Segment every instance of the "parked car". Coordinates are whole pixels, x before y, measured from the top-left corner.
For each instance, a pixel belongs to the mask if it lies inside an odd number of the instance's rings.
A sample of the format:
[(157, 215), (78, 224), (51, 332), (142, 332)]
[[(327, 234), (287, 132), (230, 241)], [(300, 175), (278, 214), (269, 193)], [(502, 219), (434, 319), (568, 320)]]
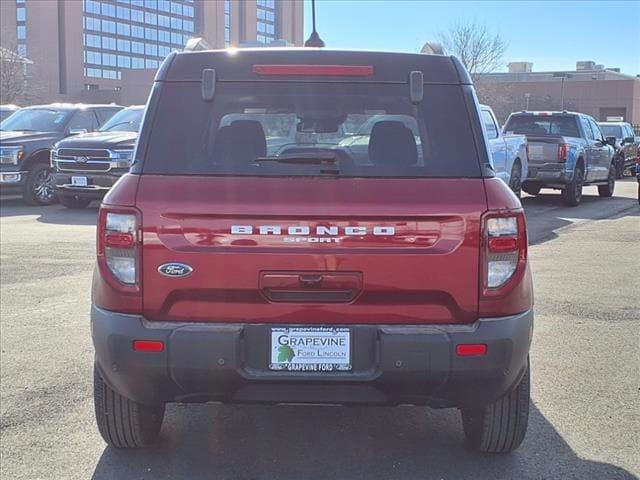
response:
[(66, 138), (56, 144), (51, 153), (51, 163), (55, 170), (55, 182), (57, 196), (62, 204), (69, 208), (85, 208), (94, 200), (100, 200), (123, 174), (127, 172), (130, 166), (141, 120), (144, 112), (144, 106), (133, 106), (121, 110), (113, 116), (96, 132)]
[(497, 121), (494, 113), (490, 107), (485, 105), (480, 105), (480, 111), (492, 158), (492, 164), (498, 178), (504, 181), (515, 194), (520, 198), (522, 186), (522, 179), (528, 177), (528, 166), (527, 139), (525, 135), (512, 134), (504, 135), (501, 130)]
[(528, 143), (529, 171), (523, 186), (523, 191), (536, 196), (542, 188), (561, 189), (563, 202), (570, 206), (578, 206), (582, 197), (582, 189), (584, 185), (597, 185), (600, 197), (612, 197), (615, 185), (616, 173), (612, 160), (614, 149), (607, 141), (593, 118), (584, 114), (568, 112), (524, 112), (510, 114), (503, 131), (526, 135)]
[(21, 193), (26, 204), (35, 205), (48, 205), (56, 201), (53, 178), (53, 169), (50, 164), (50, 150), (56, 142), (65, 137), (89, 132), (95, 130), (122, 107), (114, 105), (53, 104), (23, 108), (0, 123), (0, 187), (3, 193)]
[(16, 105), (10, 104), (6, 104), (4, 105), (0, 105), (0, 122), (3, 121), (11, 115), (20, 109), (20, 107)]
[(598, 124), (605, 137), (615, 148), (614, 163), (616, 167), (617, 178), (622, 178), (626, 169), (632, 170), (636, 164), (636, 159), (640, 157), (640, 136), (636, 136), (632, 126), (628, 123), (620, 122), (599, 122)]
[[(494, 176), (471, 78), (457, 58), (436, 55), (337, 51), (310, 49), (246, 49), (235, 52), (203, 51), (170, 54), (159, 69), (140, 132), (132, 166), (103, 199), (98, 216), (97, 261), (92, 290), (91, 328), (95, 354), (94, 399), (98, 427), (107, 444), (128, 449), (153, 443), (160, 430), (167, 402), (236, 402), (416, 405), (460, 408), (466, 436), (473, 447), (486, 452), (508, 452), (521, 445), (527, 427), (530, 380), (528, 356), (533, 328), (532, 283), (527, 257), (527, 235), (523, 207), (504, 182)], [(282, 113), (295, 114), (300, 131), (310, 135), (339, 131), (354, 116), (407, 115), (422, 139), (419, 147), (411, 128), (396, 120), (379, 120), (370, 131), (367, 162), (356, 163), (344, 149), (298, 143), (296, 148), (269, 155), (263, 126)]]

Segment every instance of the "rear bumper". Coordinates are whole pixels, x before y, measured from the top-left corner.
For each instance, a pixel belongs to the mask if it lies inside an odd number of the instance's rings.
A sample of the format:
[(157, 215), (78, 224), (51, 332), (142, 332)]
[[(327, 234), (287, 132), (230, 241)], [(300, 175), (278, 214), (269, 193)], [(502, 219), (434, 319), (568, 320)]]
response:
[[(110, 189), (124, 173), (119, 173), (115, 174), (86, 172), (78, 171), (80, 172), (57, 172), (55, 175), (55, 184), (58, 195), (67, 195), (81, 198), (102, 199)], [(88, 185), (85, 187), (80, 187), (72, 185), (72, 176), (86, 177)]]
[[(367, 325), (351, 325), (353, 372), (276, 372), (268, 370), (268, 359), (270, 324), (222, 324), (150, 322), (139, 316), (114, 313), (93, 306), (91, 313), (92, 334), (97, 365), (106, 381), (122, 395), (142, 403), (223, 401), (228, 402), (362, 404), (411, 404), (443, 407), (484, 405), (501, 396), (518, 382), (526, 367), (533, 326), (533, 311), (514, 316), (480, 320), (470, 325), (407, 326)], [(462, 357), (455, 355), (455, 346), (462, 343), (484, 343), (488, 347), (486, 356)], [(133, 340), (162, 340), (166, 345), (163, 352), (134, 352)]]

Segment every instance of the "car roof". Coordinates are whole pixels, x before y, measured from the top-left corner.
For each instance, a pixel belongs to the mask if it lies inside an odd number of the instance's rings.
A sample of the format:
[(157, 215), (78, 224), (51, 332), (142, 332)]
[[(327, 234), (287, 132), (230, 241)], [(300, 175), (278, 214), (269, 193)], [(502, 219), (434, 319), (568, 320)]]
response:
[(599, 125), (603, 125), (620, 126), (630, 126), (630, 123), (626, 122), (598, 122)]
[(512, 115), (517, 115), (528, 116), (526, 115), (535, 116), (584, 116), (589, 117), (589, 115), (577, 112), (567, 111), (522, 111), (518, 112), (514, 112)]
[(284, 76), (256, 72), (253, 67), (257, 66), (372, 66), (370, 74), (347, 76), (323, 74), (321, 79), (333, 81), (348, 79), (349, 82), (382, 82), (407, 83), (410, 71), (422, 71), (424, 83), (455, 84), (470, 84), (471, 80), (466, 70), (457, 58), (441, 55), (432, 55), (417, 53), (382, 52), (372, 51), (336, 50), (313, 48), (255, 48), (176, 52), (169, 54), (156, 74), (156, 81), (188, 82), (201, 81), (204, 69), (215, 69), (217, 81), (271, 81), (275, 80), (318, 81), (318, 76), (288, 74)]
[(103, 108), (112, 108), (121, 109), (125, 107), (115, 104), (85, 104), (77, 103), (79, 104), (63, 103), (52, 103), (50, 104), (28, 106), (30, 107), (23, 107), (26, 109), (41, 109), (70, 110), (79, 110)]

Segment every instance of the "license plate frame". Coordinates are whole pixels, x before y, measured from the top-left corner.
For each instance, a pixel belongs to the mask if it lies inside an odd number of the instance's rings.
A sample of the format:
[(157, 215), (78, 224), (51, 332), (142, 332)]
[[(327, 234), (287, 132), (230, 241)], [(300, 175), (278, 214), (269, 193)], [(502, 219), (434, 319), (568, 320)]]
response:
[(305, 372), (348, 372), (352, 370), (352, 342), (351, 329), (347, 327), (332, 327), (315, 326), (311, 327), (270, 327), (269, 332), (269, 370), (276, 371)]
[(71, 179), (71, 185), (75, 187), (87, 187), (88, 185), (88, 178), (85, 176), (72, 176)]

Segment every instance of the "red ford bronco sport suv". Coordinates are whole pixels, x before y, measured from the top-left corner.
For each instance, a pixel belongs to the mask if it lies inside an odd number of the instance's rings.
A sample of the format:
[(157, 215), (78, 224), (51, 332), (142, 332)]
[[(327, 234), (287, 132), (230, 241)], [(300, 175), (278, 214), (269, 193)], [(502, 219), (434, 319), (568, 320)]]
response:
[(456, 58), (434, 55), (335, 51), (312, 49), (264, 49), (256, 50), (187, 52), (169, 55), (158, 72), (144, 116), (132, 168), (105, 197), (99, 213), (96, 268), (93, 284), (91, 320), (95, 352), (95, 408), (98, 427), (106, 442), (115, 447), (149, 446), (159, 434), (166, 402), (236, 402), (410, 405), (459, 408), (468, 443), (484, 452), (509, 452), (521, 444), (527, 428), (530, 380), (528, 354), (533, 333), (532, 284), (527, 258), (527, 234), (522, 206), (504, 182), (494, 177), (470, 76)]

